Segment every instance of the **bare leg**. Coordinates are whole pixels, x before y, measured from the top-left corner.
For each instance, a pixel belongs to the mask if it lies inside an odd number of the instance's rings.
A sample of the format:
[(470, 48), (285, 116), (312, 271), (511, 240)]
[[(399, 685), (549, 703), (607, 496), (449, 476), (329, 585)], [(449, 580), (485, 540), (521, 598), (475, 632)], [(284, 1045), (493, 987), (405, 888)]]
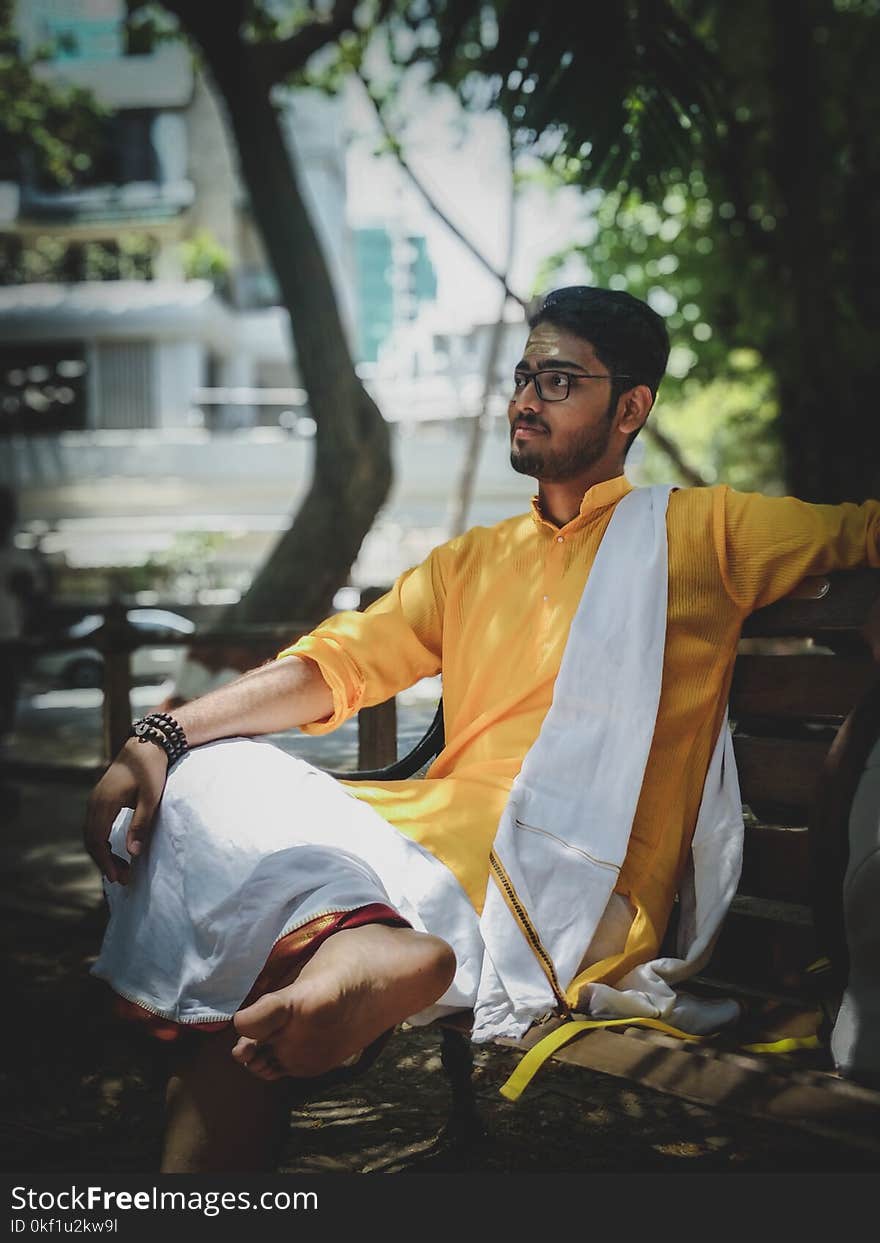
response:
[(167, 1118), (160, 1172), (165, 1173), (194, 1173), (271, 1171), (276, 1168), (290, 1119), (285, 1083), (267, 1083), (245, 1072), (232, 1058), (229, 1050), (237, 1037), (228, 1030), (199, 1038), (195, 1046), (185, 1051), (168, 1085), (166, 1102)]
[(268, 993), (235, 1015), (234, 1025), (241, 1037), (232, 1051), (236, 1061), (261, 1079), (269, 1081), (287, 1076), (314, 1077), (339, 1066), (400, 1021), (434, 1003), (449, 987), (457, 965), (452, 949), (438, 937), (404, 928), (374, 924), (340, 931), (327, 939), (293, 980), (275, 992)]

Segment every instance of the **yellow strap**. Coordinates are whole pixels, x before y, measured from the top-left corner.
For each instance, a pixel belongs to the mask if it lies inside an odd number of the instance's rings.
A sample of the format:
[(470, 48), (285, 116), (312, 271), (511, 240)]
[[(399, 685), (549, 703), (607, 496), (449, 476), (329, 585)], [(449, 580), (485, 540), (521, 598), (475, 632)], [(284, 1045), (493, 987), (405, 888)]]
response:
[(505, 1098), (512, 1101), (517, 1100), (546, 1060), (558, 1049), (582, 1032), (603, 1028), (638, 1025), (648, 1026), (687, 1041), (698, 1042), (705, 1038), (684, 1032), (654, 1018), (623, 1018), (610, 1020), (573, 1020), (560, 1026), (543, 1038), (525, 1054), (513, 1072), (499, 1090)]
[[(607, 1020), (572, 1020), (555, 1029), (543, 1038), (524, 1055), (512, 1073), (499, 1090), (502, 1096), (511, 1101), (517, 1100), (539, 1070), (552, 1054), (581, 1033), (596, 1029), (638, 1025), (652, 1028), (688, 1042), (697, 1043), (709, 1038), (687, 1033), (657, 1019), (641, 1017)], [(770, 1042), (741, 1045), (743, 1051), (755, 1053), (784, 1054), (800, 1049), (819, 1048), (821, 1042), (816, 1035), (801, 1037), (792, 1037)]]
[(755, 1053), (783, 1054), (800, 1049), (811, 1049), (820, 1047), (821, 1043), (816, 1035), (801, 1037), (790, 1037), (771, 1042), (746, 1044), (740, 1047), (745, 1051)]

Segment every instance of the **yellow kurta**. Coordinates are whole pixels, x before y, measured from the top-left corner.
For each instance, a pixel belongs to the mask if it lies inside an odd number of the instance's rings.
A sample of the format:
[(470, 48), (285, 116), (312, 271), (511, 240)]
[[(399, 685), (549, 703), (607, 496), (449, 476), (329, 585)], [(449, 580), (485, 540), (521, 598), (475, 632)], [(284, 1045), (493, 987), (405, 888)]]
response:
[[(623, 475), (588, 490), (577, 517), (560, 529), (543, 519), (535, 501), (531, 513), (473, 530), (435, 549), (423, 563), (402, 575), (390, 592), (363, 613), (339, 613), (283, 652), (316, 660), (334, 695), (334, 714), (327, 721), (306, 727), (309, 733), (329, 732), (360, 708), (381, 702), (420, 679), (442, 671), (446, 745), (423, 779), (348, 786), (392, 824), (427, 847), (454, 871), (478, 912), (482, 909), (488, 878), (489, 850), (512, 783), (550, 705), (569, 626), (614, 507), (631, 487)], [(635, 916), (624, 952), (596, 963), (571, 986), (570, 999), (587, 980), (616, 981), (637, 963), (656, 957), (693, 833), (707, 767), (725, 709), (741, 623), (748, 613), (787, 594), (805, 575), (880, 563), (880, 501), (826, 507), (717, 487), (673, 491), (667, 508), (669, 596), (662, 688), (655, 733), (627, 853), (616, 888), (634, 907)], [(620, 644), (638, 644), (640, 635), (623, 630)]]

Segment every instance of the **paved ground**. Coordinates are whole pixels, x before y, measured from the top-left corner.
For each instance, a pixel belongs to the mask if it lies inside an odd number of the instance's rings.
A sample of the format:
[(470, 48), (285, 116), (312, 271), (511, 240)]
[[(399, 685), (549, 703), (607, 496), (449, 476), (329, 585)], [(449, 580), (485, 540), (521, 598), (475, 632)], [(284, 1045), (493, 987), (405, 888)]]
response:
[[(148, 1173), (154, 1171), (161, 1127), (161, 1070), (155, 1054), (109, 1018), (103, 987), (87, 975), (102, 935), (103, 911), (98, 881), (79, 846), (79, 827), (87, 791), (84, 783), (22, 785), (20, 811), (10, 819), (0, 845), (0, 863), (7, 881), (0, 903), (0, 933), (7, 948), (4, 995), (13, 1001), (16, 1018), (5, 1023), (6, 1049), (0, 1074), (5, 1102), (0, 1170), (52, 1173)], [(877, 1171), (878, 1161), (771, 1124), (760, 1124), (720, 1111), (708, 1111), (602, 1076), (559, 1065), (547, 1067), (518, 1104), (507, 1103), (496, 1090), (516, 1061), (514, 1054), (496, 1052), (479, 1056), (478, 1091), (489, 1136), (466, 1153), (448, 1146), (435, 1153), (425, 1148), (445, 1120), (448, 1094), (439, 1066), (439, 1038), (425, 1029), (401, 1032), (369, 1074), (356, 1087), (333, 1092), (294, 1112), (282, 1170), (289, 1173), (347, 1172), (610, 1172), (690, 1174), (712, 1171)]]

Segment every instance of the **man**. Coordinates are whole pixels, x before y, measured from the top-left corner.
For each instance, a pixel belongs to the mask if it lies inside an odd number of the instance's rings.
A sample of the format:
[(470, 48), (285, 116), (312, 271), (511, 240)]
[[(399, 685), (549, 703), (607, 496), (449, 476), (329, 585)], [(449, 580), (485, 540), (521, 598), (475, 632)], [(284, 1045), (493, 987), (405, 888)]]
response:
[[(97, 970), (140, 1008), (186, 1025), (220, 1024), (225, 1030), (196, 1041), (171, 1085), (165, 1170), (226, 1169), (267, 1162), (283, 1111), (275, 1080), (316, 1075), (356, 1058), (398, 1022), (476, 1004), (485, 963), (478, 914), (487, 902), (492, 844), (516, 779), (548, 716), (572, 620), (616, 512), (632, 490), (623, 473), (626, 452), (649, 415), (670, 349), (664, 324), (649, 307), (626, 294), (575, 286), (548, 294), (533, 318), (509, 404), (512, 466), (539, 481), (532, 512), (464, 535), (435, 550), (364, 614), (340, 613), (282, 653), (280, 660), (177, 710), (177, 723), (154, 723), (148, 746), (130, 739), (93, 794), (85, 840), (108, 881), (135, 882), (126, 901), (119, 898)], [(578, 970), (555, 985), (561, 1003), (583, 1007), (594, 988), (619, 985), (656, 955), (687, 860), (714, 746), (721, 735), (739, 628), (747, 613), (787, 593), (804, 575), (880, 561), (880, 504), (820, 506), (717, 488), (673, 491), (665, 515), (668, 573), (656, 722), (619, 873), (596, 935), (578, 950)], [(442, 670), (447, 744), (423, 780), (343, 786), (260, 743), (213, 741), (299, 727), (315, 733), (331, 730), (352, 713)], [(643, 640), (634, 617), (605, 638), (606, 663), (624, 665)], [(111, 822), (125, 806), (135, 808), (126, 839), (134, 871), (108, 845)], [(145, 850), (171, 758), (180, 751), (178, 728), (192, 749), (174, 769), (155, 835)], [(604, 781), (626, 771), (627, 743), (592, 765)], [(620, 563), (620, 591), (641, 574), (640, 565)], [(591, 710), (614, 717), (613, 695)], [(260, 921), (273, 903), (280, 908), (265, 929)]]

